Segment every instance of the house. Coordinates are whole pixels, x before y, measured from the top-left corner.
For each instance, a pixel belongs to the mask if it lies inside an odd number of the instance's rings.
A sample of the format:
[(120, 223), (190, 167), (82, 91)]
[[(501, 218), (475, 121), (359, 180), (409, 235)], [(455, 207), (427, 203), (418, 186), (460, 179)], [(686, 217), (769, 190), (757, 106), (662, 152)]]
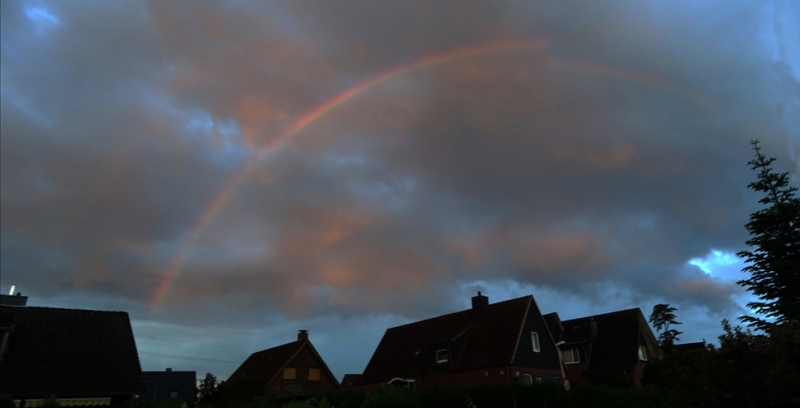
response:
[(66, 309), (2, 304), (0, 311), (0, 393), (9, 395), (18, 407), (36, 407), (47, 397), (54, 396), (62, 406), (106, 405), (113, 406), (128, 406), (134, 395), (143, 394), (145, 390), (136, 346), (128, 315), (124, 312)]
[(472, 300), (472, 308), (458, 312), (388, 329), (377, 347), (357, 385), (359, 389), (370, 390), (387, 383), (397, 386), (415, 388), (442, 386), (467, 386), (479, 384), (524, 383), (562, 378), (563, 374), (558, 351), (532, 295), (493, 304), (479, 292)]
[(146, 391), (145, 395), (141, 396), (141, 400), (146, 401), (154, 401), (162, 399), (179, 399), (186, 404), (194, 403), (197, 399), (197, 380), (195, 371), (173, 371), (170, 367), (163, 371), (143, 371), (142, 375)]
[(571, 381), (587, 381), (593, 378), (595, 382), (606, 381), (610, 378), (622, 378), (640, 388), (640, 378), (647, 362), (651, 360), (657, 347), (656, 339), (640, 309), (636, 308), (626, 310), (562, 321), (555, 312), (545, 315), (548, 326), (560, 348), (567, 378)]
[(238, 381), (253, 379), (263, 382), (263, 393), (258, 393), (263, 397), (274, 399), (288, 392), (307, 391), (315, 391), (330, 388), (338, 388), (339, 384), (309, 339), (307, 330), (300, 330), (296, 341), (251, 354), (229, 378), (222, 392), (228, 398), (231, 394), (233, 385)]
[(344, 389), (346, 388), (350, 388), (352, 387), (360, 381), (361, 375), (359, 374), (345, 374), (341, 382), (340, 388)]

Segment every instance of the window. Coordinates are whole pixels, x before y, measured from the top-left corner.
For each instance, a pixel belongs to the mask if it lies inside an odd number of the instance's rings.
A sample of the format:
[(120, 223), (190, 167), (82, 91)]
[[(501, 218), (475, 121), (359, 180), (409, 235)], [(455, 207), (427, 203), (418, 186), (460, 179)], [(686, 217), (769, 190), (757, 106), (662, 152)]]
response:
[(320, 376), (321, 372), (320, 368), (309, 368), (308, 379), (308, 380), (312, 382), (316, 382), (320, 381)]
[(296, 368), (292, 367), (287, 367), (284, 369), (283, 376), (283, 380), (292, 380), (292, 381), (296, 379)]
[(535, 352), (540, 352), (540, 346), (538, 333), (534, 331), (531, 332), (532, 350)]
[(446, 349), (436, 350), (436, 362), (439, 363), (444, 363), (448, 362), (449, 358), (448, 357), (448, 350)]
[(565, 364), (577, 363), (581, 362), (579, 356), (580, 356), (578, 348), (571, 348), (562, 350), (562, 359)]
[(639, 359), (639, 360), (646, 361), (647, 361), (647, 356), (646, 349), (644, 345), (639, 345), (638, 353)]
[(179, 398), (179, 391), (173, 390), (172, 389), (169, 393), (169, 398), (171, 399), (175, 399)]
[(5, 356), (8, 344), (8, 340), (10, 336), (10, 328), (2, 327), (4, 328), (0, 328), (0, 361), (4, 361), (3, 360)]
[(526, 385), (532, 385), (533, 382), (531, 374), (523, 374), (523, 383)]

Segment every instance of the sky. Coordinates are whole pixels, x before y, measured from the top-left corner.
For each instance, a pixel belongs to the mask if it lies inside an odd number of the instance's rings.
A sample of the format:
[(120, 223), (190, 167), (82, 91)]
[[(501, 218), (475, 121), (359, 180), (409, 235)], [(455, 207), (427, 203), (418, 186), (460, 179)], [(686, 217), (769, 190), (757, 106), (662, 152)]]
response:
[(543, 313), (558, 312), (562, 320), (637, 307), (647, 316), (657, 302), (676, 306), (681, 341), (717, 341), (721, 320), (746, 315), (750, 295), (734, 282), (745, 277), (735, 253), (746, 248), (748, 215), (762, 207), (747, 184), (755, 180), (750, 140), (759, 139), (764, 154), (797, 185), (800, 162), (800, 3), (793, 1), (405, 1), (398, 2), (80, 1), (0, 1), (0, 288), (5, 294), (13, 283), (36, 306), (128, 311), (144, 370), (190, 370), (226, 379), (250, 353), (289, 342), (303, 328), (337, 378), (362, 371), (387, 328), (467, 308), (479, 289), (492, 303), (532, 294)]

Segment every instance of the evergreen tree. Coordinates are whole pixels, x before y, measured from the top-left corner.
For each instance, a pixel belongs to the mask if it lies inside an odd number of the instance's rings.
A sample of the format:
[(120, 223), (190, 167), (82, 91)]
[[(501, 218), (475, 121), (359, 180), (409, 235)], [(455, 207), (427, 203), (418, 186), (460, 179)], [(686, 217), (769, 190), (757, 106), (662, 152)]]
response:
[(737, 282), (759, 298), (746, 306), (773, 322), (754, 316), (741, 316), (740, 320), (758, 329), (769, 331), (772, 327), (794, 321), (800, 321), (800, 199), (794, 196), (797, 188), (789, 186), (788, 173), (775, 173), (771, 166), (775, 158), (767, 158), (761, 154), (758, 140), (751, 141), (757, 157), (748, 163), (752, 169), (758, 172), (758, 179), (747, 186), (755, 191), (765, 194), (758, 202), (767, 206), (752, 214), (749, 221), (745, 226), (752, 237), (745, 243), (753, 250), (743, 250), (736, 254), (748, 264), (742, 271), (750, 273), (750, 278)]

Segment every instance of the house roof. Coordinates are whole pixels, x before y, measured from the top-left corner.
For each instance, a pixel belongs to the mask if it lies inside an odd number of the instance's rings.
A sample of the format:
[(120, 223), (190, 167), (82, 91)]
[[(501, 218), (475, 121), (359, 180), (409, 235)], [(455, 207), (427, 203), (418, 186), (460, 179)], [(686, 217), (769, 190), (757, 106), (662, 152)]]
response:
[(347, 381), (349, 384), (353, 384), (358, 383), (361, 377), (361, 374), (345, 374), (343, 378), (341, 383), (343, 384)]
[[(594, 371), (634, 367), (639, 362), (638, 347), (643, 342), (651, 347), (655, 346), (655, 338), (639, 308), (626, 310), (563, 321), (564, 333), (564, 340), (569, 344), (574, 344), (592, 341), (590, 361), (586, 371)], [(591, 321), (596, 323), (596, 335), (592, 334)]]
[(563, 336), (564, 328), (560, 319), (560, 318), (556, 312), (552, 312), (544, 315), (543, 316), (545, 323), (553, 338), (554, 342), (558, 343), (558, 342), (563, 340)]
[(454, 370), (465, 370), (482, 367), (512, 363), (526, 315), (532, 301), (532, 296), (524, 297), (488, 305), (485, 318), (480, 323), (473, 323), (471, 309), (445, 315), (388, 329), (382, 339), (361, 377), (359, 384), (369, 384), (387, 381), (399, 376), (411, 377), (426, 370), (429, 363), (420, 357), (420, 352), (431, 347), (460, 339), (464, 336), (464, 344), (460, 355), (454, 357)]
[(6, 355), (0, 365), (0, 392), (16, 397), (38, 397), (52, 394), (57, 397), (128, 396), (135, 393), (143, 394), (145, 390), (135, 342), (127, 312), (120, 312), (0, 305), (0, 320), (13, 323), (13, 327), (9, 337)]
[(320, 363), (323, 368), (335, 383), (336, 380), (324, 361), (308, 339), (300, 339), (300, 340), (253, 353), (244, 361), (230, 377), (228, 381), (246, 375), (252, 377), (264, 378), (269, 384), (273, 381), (304, 347), (308, 347)]

